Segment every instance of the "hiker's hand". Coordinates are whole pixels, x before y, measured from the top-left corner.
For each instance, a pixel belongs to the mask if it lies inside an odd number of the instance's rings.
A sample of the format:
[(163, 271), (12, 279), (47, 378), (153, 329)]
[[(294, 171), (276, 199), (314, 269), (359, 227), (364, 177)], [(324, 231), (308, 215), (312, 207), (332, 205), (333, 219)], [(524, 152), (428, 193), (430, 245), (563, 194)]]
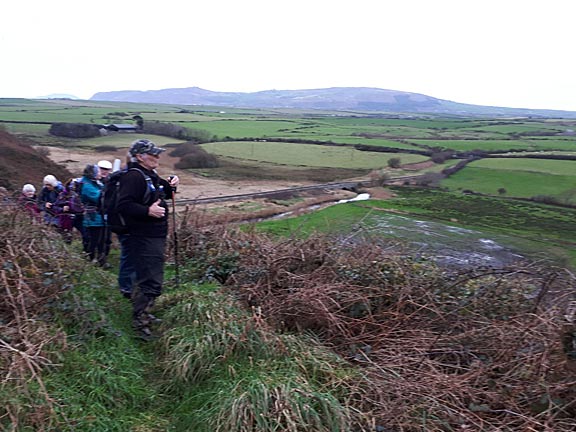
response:
[(155, 218), (160, 218), (164, 217), (166, 209), (158, 204), (160, 204), (160, 199), (159, 199), (151, 205), (148, 210), (148, 215)]
[(173, 190), (177, 190), (176, 189), (179, 184), (179, 177), (176, 175), (171, 175), (168, 179), (169, 183)]
[(63, 206), (63, 212), (67, 213), (67, 211), (68, 213), (70, 209), (69, 206)]
[(46, 202), (45, 206), (48, 210), (49, 209), (52, 207), (52, 203), (48, 202)]

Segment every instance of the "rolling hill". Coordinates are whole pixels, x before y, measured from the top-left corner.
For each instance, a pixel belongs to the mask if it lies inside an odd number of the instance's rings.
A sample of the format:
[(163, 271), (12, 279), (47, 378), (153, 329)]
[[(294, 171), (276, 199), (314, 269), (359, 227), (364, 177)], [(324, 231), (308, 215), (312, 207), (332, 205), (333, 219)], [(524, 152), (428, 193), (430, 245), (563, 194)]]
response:
[(488, 116), (493, 117), (506, 116), (576, 118), (576, 112), (568, 111), (517, 108), (495, 107), (458, 103), (416, 93), (363, 87), (341, 87), (303, 90), (271, 90), (247, 93), (239, 92), (217, 92), (195, 87), (140, 91), (136, 90), (99, 92), (92, 96), (91, 100), (103, 101), (189, 105), (206, 105), (249, 108), (281, 108), (350, 111), (368, 111), (392, 113), (406, 113), (463, 116)]

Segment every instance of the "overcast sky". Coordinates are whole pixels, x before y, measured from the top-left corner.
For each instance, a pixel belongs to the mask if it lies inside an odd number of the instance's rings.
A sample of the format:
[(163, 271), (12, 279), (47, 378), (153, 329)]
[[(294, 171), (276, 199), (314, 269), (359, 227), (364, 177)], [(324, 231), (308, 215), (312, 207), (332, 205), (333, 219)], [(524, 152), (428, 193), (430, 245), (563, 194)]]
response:
[(88, 100), (95, 92), (194, 87), (215, 91), (248, 92), (275, 89), (305, 89), (335, 87), (371, 87), (412, 92), (463, 103), (510, 107), (576, 110), (576, 0), (184, 0), (141, 1), (20, 0), (2, 2), (0, 25), (0, 97), (35, 97), (53, 94), (67, 94)]

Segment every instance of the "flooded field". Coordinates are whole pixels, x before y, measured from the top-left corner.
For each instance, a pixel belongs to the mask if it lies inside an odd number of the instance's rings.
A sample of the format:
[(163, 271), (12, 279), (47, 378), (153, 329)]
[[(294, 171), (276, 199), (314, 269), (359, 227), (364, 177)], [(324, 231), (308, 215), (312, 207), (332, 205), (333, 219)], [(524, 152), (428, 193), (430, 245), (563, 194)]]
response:
[(370, 215), (367, 219), (364, 229), (372, 235), (383, 235), (387, 237), (396, 237), (405, 240), (421, 254), (426, 256), (442, 265), (470, 267), (483, 266), (499, 267), (507, 265), (524, 258), (517, 245), (515, 240), (504, 236), (490, 236), (482, 232), (436, 222), (424, 221), (390, 213)]

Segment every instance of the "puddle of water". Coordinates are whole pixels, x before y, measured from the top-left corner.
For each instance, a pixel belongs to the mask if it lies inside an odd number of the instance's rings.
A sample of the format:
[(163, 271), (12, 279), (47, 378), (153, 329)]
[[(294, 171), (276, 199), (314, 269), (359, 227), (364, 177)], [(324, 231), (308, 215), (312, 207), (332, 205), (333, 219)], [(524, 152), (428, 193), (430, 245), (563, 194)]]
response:
[(436, 222), (417, 220), (394, 214), (373, 214), (366, 222), (365, 229), (372, 235), (383, 235), (401, 238), (416, 247), (421, 254), (443, 265), (464, 267), (479, 266), (489, 266), (498, 267), (507, 265), (523, 257), (506, 244), (505, 238), (499, 239), (486, 237), (486, 233), (443, 224)]
[[(464, 228), (431, 221), (424, 221), (390, 213), (374, 213), (365, 219), (362, 227), (365, 232), (371, 235), (400, 238), (413, 245), (418, 251), (417, 253), (435, 261), (441, 265), (462, 267), (483, 266), (499, 267), (510, 264), (523, 258), (514, 248), (506, 244), (506, 238), (487, 238), (485, 233)], [(336, 202), (334, 204), (356, 201), (362, 201), (370, 198), (370, 194), (360, 194), (353, 198)], [(260, 220), (275, 220), (293, 216), (295, 212), (286, 212)], [(313, 211), (323, 206), (315, 205), (303, 210), (298, 213)]]
[(357, 196), (350, 199), (345, 199), (337, 201), (336, 204), (346, 203), (351, 202), (360, 201), (364, 201), (370, 199), (370, 194), (366, 193), (360, 193), (362, 194), (358, 194)]

